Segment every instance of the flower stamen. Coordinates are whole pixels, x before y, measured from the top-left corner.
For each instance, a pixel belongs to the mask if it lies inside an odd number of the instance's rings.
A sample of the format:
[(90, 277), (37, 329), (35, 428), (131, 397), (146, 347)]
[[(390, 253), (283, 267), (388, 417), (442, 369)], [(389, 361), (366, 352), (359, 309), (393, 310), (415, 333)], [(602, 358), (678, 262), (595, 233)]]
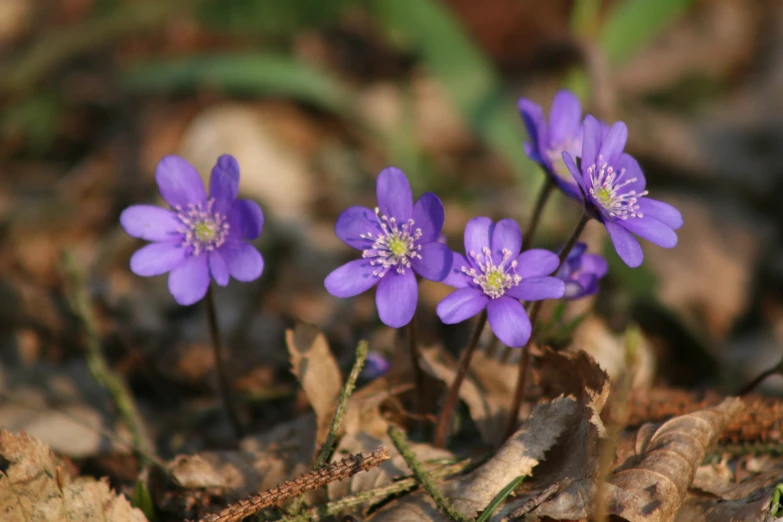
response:
[(495, 265), (489, 247), (483, 247), (481, 254), (471, 250), (468, 255), (473, 258), (480, 269), (481, 273), (472, 267), (461, 266), (462, 272), (472, 278), (473, 283), (479, 286), (486, 295), (493, 299), (501, 297), (509, 289), (518, 285), (523, 278), (515, 272), (518, 264), (516, 259), (508, 263), (512, 256), (511, 250), (505, 249), (501, 250), (502, 258), (500, 263)]
[(177, 217), (182, 224), (178, 231), (182, 236), (182, 246), (188, 248), (188, 254), (194, 256), (210, 252), (218, 248), (225, 242), (230, 226), (225, 215), (213, 210), (215, 199), (209, 197), (206, 201), (196, 204), (189, 204), (184, 208), (180, 206), (175, 206)]
[(639, 193), (634, 190), (622, 190), (628, 185), (637, 182), (637, 178), (623, 179), (626, 172), (624, 168), (617, 172), (614, 167), (603, 161), (602, 157), (598, 155), (597, 163), (587, 167), (589, 192), (594, 199), (611, 217), (625, 220), (629, 218), (642, 218), (643, 214), (639, 210), (638, 200), (648, 194), (647, 189)]
[(411, 267), (411, 259), (422, 258), (420, 253), (421, 245), (416, 244), (422, 235), (422, 229), (414, 227), (415, 223), (413, 219), (408, 220), (400, 225), (394, 217), (389, 217), (381, 213), (376, 206), (375, 213), (380, 232), (376, 234), (370, 232), (359, 235), (362, 239), (371, 240), (373, 244), (362, 252), (362, 257), (370, 259), (370, 265), (377, 267), (373, 272), (373, 276), (382, 277), (393, 267), (398, 274), (404, 274), (407, 269)]

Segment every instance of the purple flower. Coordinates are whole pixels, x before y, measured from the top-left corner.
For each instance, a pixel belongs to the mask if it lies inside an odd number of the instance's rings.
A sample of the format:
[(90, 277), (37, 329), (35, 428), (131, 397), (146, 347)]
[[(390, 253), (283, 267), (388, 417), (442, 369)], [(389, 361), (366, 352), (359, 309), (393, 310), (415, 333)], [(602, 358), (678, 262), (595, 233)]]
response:
[(623, 151), (627, 137), (627, 126), (622, 122), (616, 122), (607, 133), (603, 132), (601, 123), (589, 114), (584, 120), (584, 137), (581, 162), (578, 167), (571, 153), (563, 152), (563, 160), (579, 186), (584, 198), (586, 211), (594, 218), (604, 224), (618, 254), (629, 267), (638, 267), (643, 261), (642, 250), (633, 233), (666, 249), (676, 246), (678, 238), (674, 231), (683, 225), (683, 219), (679, 211), (670, 205), (647, 197), (646, 182), (638, 162), (632, 157)]
[(448, 247), (438, 241), (444, 221), (444, 210), (440, 200), (434, 193), (425, 193), (413, 204), (411, 187), (404, 173), (398, 169), (389, 166), (379, 174), (376, 185), (378, 205), (374, 212), (368, 208), (357, 206), (348, 208), (336, 219), (335, 234), (346, 244), (362, 252), (362, 258), (349, 262), (330, 273), (325, 280), (325, 287), (332, 295), (342, 298), (352, 297), (372, 288), (377, 282), (376, 303), (381, 321), (390, 327), (401, 327), (409, 323), (415, 312), (418, 295), (415, 273), (432, 281), (443, 281), (451, 267), (451, 253)]
[(547, 122), (541, 107), (528, 99), (523, 98), (518, 101), (518, 106), (531, 142), (525, 144), (525, 150), (529, 158), (539, 164), (564, 193), (574, 199), (581, 201), (582, 197), (578, 187), (570, 175), (562, 160), (562, 153), (567, 152), (576, 158), (581, 154), (583, 133), (582, 128), (582, 110), (578, 98), (568, 90), (561, 90), (555, 95)]
[(577, 241), (555, 276), (565, 282), (565, 290), (564, 299), (573, 300), (592, 295), (598, 291), (598, 281), (606, 274), (608, 269), (607, 262), (598, 254), (586, 253), (587, 244)]
[(388, 372), (391, 368), (391, 362), (378, 352), (370, 351), (367, 355), (365, 366), (361, 373), (362, 377), (368, 380), (372, 380), (382, 376)]
[(493, 223), (488, 217), (476, 217), (469, 221), (465, 228), (464, 239), (467, 258), (457, 253), (453, 252), (453, 265), (444, 283), (457, 288), (437, 306), (436, 311), (441, 320), (448, 325), (463, 321), (486, 309), (490, 326), (499, 339), (509, 347), (523, 347), (531, 336), (531, 324), (520, 300), (531, 301), (562, 297), (565, 290), (564, 282), (554, 277), (547, 277), (558, 268), (558, 256), (546, 250), (532, 249), (520, 254), (522, 235), (518, 224), (509, 218)]
[(120, 217), (120, 223), (129, 235), (153, 242), (134, 253), (130, 261), (131, 270), (139, 276), (155, 276), (170, 272), (168, 282), (169, 290), (180, 305), (188, 305), (198, 302), (206, 294), (211, 277), (221, 286), (227, 285), (230, 276), (240, 281), (252, 281), (261, 275), (264, 264), (261, 254), (251, 245), (243, 241), (257, 238), (261, 233), (264, 220), (261, 208), (254, 201), (237, 199), (240, 173), (237, 161), (230, 155), (220, 155), (211, 173), (210, 188), (211, 195), (207, 196), (203, 182), (195, 168), (181, 157), (171, 155), (163, 158), (157, 165), (155, 175), (161, 196), (174, 210), (148, 205), (134, 205), (124, 210)]

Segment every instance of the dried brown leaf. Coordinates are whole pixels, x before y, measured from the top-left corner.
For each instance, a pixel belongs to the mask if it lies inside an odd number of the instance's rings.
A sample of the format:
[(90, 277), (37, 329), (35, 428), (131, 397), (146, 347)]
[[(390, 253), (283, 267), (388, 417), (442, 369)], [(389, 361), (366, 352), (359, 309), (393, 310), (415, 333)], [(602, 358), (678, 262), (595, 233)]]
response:
[[(534, 467), (543, 459), (544, 455), (562, 434), (577, 410), (577, 402), (571, 398), (560, 398), (538, 405), (518, 432), (511, 437), (489, 461), (468, 475), (448, 483), (440, 488), (456, 508), (469, 517), (475, 517), (480, 510), (484, 509), (493, 497), (514, 479), (521, 475), (529, 475)], [(407, 496), (368, 519), (374, 522), (394, 521), (399, 522), (423, 522), (448, 521), (446, 515), (439, 511), (430, 497), (422, 493)]]
[(315, 326), (302, 323), (298, 323), (294, 330), (286, 330), (286, 342), (290, 356), (292, 371), (300, 383), (308, 400), (315, 411), (317, 427), (316, 434), (316, 444), (323, 444), (329, 429), (343, 383), (339, 368), (330, 350), (325, 337)]
[(15, 434), (4, 429), (0, 434), (0, 457), (10, 463), (4, 473), (0, 470), (0, 510), (3, 522), (63, 522), (77, 520), (108, 520), (119, 522), (145, 522), (146, 518), (141, 511), (132, 507), (125, 497), (112, 492), (105, 481), (71, 477), (45, 444), (24, 433)]

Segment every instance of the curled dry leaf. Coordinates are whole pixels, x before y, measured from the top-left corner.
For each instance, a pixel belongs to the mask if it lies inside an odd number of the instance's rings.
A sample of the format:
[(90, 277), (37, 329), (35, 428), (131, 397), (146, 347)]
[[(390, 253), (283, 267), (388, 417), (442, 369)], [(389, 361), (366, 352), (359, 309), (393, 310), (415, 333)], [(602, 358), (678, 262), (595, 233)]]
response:
[(319, 445), (323, 443), (329, 430), (332, 419), (338, 400), (343, 383), (339, 368), (330, 350), (325, 337), (315, 326), (302, 323), (298, 323), (294, 330), (286, 330), (286, 342), (290, 357), (292, 368), (292, 372), (297, 378), (315, 412), (317, 426), (315, 442)]
[[(511, 437), (489, 461), (471, 473), (442, 486), (441, 490), (452, 503), (454, 507), (469, 517), (474, 517), (509, 483), (519, 476), (529, 475), (534, 467), (543, 459), (544, 455), (563, 433), (577, 409), (577, 402), (571, 398), (560, 398), (538, 405), (518, 432)], [(382, 510), (368, 520), (375, 522), (393, 521), (398, 522), (445, 522), (449, 519), (437, 508), (431, 498), (420, 492), (405, 497)]]
[(25, 433), (15, 434), (4, 429), (0, 434), (0, 457), (9, 463), (5, 470), (0, 472), (0, 511), (3, 521), (48, 522), (62, 522), (78, 520), (109, 520), (115, 522), (146, 522), (146, 518), (140, 510), (132, 507), (125, 497), (113, 493), (105, 481), (71, 477), (45, 444)]

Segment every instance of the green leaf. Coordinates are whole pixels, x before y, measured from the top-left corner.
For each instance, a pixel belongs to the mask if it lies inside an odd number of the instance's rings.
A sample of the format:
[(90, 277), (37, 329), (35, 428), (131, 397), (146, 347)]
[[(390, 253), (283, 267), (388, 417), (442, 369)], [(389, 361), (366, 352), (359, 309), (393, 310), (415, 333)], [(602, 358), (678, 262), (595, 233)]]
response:
[(123, 79), (126, 86), (133, 91), (156, 91), (165, 92), (187, 90), (206, 87), (217, 88), (233, 93), (275, 95), (293, 98), (342, 115), (354, 115), (351, 91), (328, 73), (292, 57), (259, 53), (243, 54), (208, 54), (179, 59), (138, 64), (126, 71)]
[(496, 71), (490, 61), (472, 41), (445, 6), (440, 2), (433, 0), (371, 0), (368, 4), (372, 12), (393, 40), (417, 53), (431, 73), (440, 81), (457, 109), (471, 129), (514, 168), (523, 186), (525, 197), (529, 197), (537, 181), (532, 164), (526, 157), (523, 150), (524, 134), (514, 100), (505, 93)]
[(137, 479), (131, 499), (131, 505), (141, 510), (148, 520), (154, 520), (155, 511), (154, 507), (154, 503), (147, 485), (145, 481), (141, 479)]
[(328, 25), (336, 23), (346, 4), (350, 3), (354, 0), (289, 0), (282, 2), (278, 0), (212, 0), (201, 5), (197, 13), (201, 23), (213, 30), (234, 34), (238, 33), (268, 36), (290, 36), (303, 29)]
[(626, 61), (647, 44), (662, 30), (670, 25), (690, 7), (692, 0), (624, 0), (616, 5), (603, 27), (600, 37), (600, 44), (612, 64), (618, 65)]

